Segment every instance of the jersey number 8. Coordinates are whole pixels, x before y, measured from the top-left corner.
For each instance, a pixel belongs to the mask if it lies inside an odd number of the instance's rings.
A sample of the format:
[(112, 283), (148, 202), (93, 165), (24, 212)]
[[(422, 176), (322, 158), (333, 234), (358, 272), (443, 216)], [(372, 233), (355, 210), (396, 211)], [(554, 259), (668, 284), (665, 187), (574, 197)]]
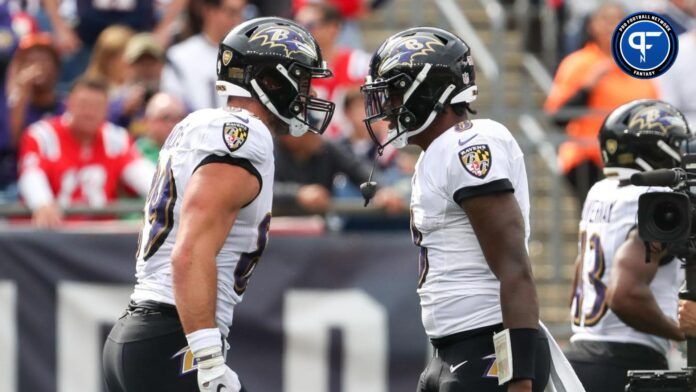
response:
[[(587, 233), (583, 231), (580, 235), (581, 249), (581, 253), (580, 257), (584, 266), (586, 256), (592, 258), (592, 270), (587, 273), (587, 277), (594, 291), (594, 301), (589, 313), (583, 314), (583, 303), (585, 298), (584, 287), (584, 277), (581, 275), (576, 284), (574, 298), (575, 309), (574, 307), (573, 321), (575, 325), (589, 327), (596, 325), (606, 313), (607, 309), (606, 292), (606, 285), (602, 282), (602, 278), (605, 272), (605, 266), (604, 253), (601, 244), (600, 236), (597, 234), (593, 234), (587, 243)], [(587, 254), (586, 247), (591, 253)], [(583, 275), (585, 270), (581, 268)]]

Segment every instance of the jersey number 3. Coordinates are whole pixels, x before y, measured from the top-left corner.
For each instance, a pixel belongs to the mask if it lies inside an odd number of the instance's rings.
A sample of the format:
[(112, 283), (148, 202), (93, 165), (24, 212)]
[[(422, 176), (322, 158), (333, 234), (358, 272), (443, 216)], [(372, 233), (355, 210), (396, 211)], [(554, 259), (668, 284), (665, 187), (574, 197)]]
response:
[[(584, 277), (581, 275), (576, 284), (574, 298), (575, 309), (574, 307), (573, 321), (575, 325), (589, 327), (596, 325), (606, 313), (607, 309), (606, 292), (606, 285), (602, 282), (602, 278), (605, 272), (605, 266), (604, 253), (601, 244), (600, 238), (598, 234), (593, 234), (587, 243), (587, 233), (583, 231), (581, 234), (581, 258), (583, 265), (582, 274), (585, 274), (584, 264), (587, 256), (592, 258), (592, 270), (586, 273), (588, 280), (594, 291), (594, 301), (590, 309), (589, 313), (583, 313), (583, 303), (586, 296), (584, 292)], [(586, 248), (589, 248), (589, 254), (587, 253)]]

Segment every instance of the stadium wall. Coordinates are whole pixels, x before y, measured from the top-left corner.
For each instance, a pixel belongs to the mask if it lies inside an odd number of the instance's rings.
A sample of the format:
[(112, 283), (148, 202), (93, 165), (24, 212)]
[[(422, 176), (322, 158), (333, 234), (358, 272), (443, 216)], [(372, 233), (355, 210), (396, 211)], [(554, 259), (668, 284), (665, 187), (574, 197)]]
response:
[[(421, 325), (416, 289), (417, 255), (406, 232), (393, 233), (365, 233), (312, 236), (274, 236), (253, 276), (243, 302), (235, 310), (235, 319), (230, 338), (229, 364), (240, 376), (250, 391), (319, 392), (379, 392), (412, 390), (429, 356), (427, 340)], [(133, 231), (118, 232), (87, 229), (53, 232), (15, 230), (0, 233), (0, 366), (0, 392), (86, 392), (103, 391), (101, 372), (101, 348), (113, 322), (123, 313), (134, 281), (134, 252), (137, 236)]]

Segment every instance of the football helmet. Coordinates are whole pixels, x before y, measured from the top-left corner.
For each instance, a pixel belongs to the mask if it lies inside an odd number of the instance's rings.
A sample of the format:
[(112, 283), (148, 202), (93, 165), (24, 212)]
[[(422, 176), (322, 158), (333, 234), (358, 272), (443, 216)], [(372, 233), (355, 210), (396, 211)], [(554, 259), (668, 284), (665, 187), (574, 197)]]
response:
[(247, 97), (255, 97), (272, 113), (289, 126), (289, 133), (297, 137), (308, 131), (322, 134), (332, 118), (335, 106), (332, 102), (313, 97), (311, 90), (312, 79), (331, 77), (332, 73), (327, 68), (318, 45), (311, 33), (296, 23), (286, 19), (277, 17), (265, 17), (250, 20), (235, 27), (224, 37), (219, 46), (217, 61), (217, 75), (216, 90), (219, 95)]
[(680, 166), (681, 156), (685, 151), (692, 136), (690, 129), (682, 113), (672, 105), (658, 100), (636, 100), (623, 105), (611, 112), (604, 121), (599, 133), (599, 139), (603, 162), (608, 171), (614, 168), (625, 168), (646, 171), (662, 168), (672, 168)]
[[(419, 27), (406, 30), (389, 37), (379, 48), (372, 57), (366, 82), (361, 88), (365, 101), (366, 115), (365, 124), (374, 142), (383, 149), (389, 142), (399, 149), (407, 145), (409, 138), (418, 134), (425, 130), (448, 104), (462, 103), (467, 106), (476, 99), (478, 90), (475, 81), (474, 65), (468, 44), (450, 32), (438, 28), (428, 27)], [(389, 129), (386, 140), (381, 140), (371, 125), (379, 121), (389, 122)]]

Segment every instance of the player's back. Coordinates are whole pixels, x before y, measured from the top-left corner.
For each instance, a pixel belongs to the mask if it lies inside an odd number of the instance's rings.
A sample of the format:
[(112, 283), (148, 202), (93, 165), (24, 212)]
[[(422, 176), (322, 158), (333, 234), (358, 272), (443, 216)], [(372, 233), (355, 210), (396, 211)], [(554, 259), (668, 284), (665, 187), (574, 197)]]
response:
[(270, 224), (274, 170), (272, 135), (266, 126), (256, 117), (244, 110), (232, 108), (199, 110), (186, 117), (172, 131), (160, 153), (157, 173), (153, 181), (145, 208), (145, 224), (139, 240), (136, 274), (137, 282), (132, 298), (136, 302), (151, 300), (174, 305), (171, 272), (171, 254), (174, 247), (184, 193), (189, 180), (197, 169), (208, 163), (225, 163), (240, 166), (258, 178), (261, 189), (256, 198), (238, 212), (235, 222), (216, 260), (218, 269), (218, 325), (225, 334), (232, 321), (232, 309), (241, 299), (248, 280), (266, 244), (268, 228)]
[[(640, 332), (622, 322), (614, 312), (609, 308), (606, 295), (617, 249), (626, 241), (630, 231), (637, 227), (638, 199), (642, 193), (668, 190), (664, 188), (632, 186), (628, 180), (613, 176), (596, 183), (589, 192), (584, 205), (580, 225), (580, 236), (579, 251), (582, 262), (580, 279), (576, 287), (572, 306), (573, 330), (571, 341), (584, 340), (635, 343), (646, 345), (664, 354), (668, 347), (668, 340)], [(676, 317), (679, 268), (678, 262), (674, 259), (660, 266), (649, 287), (663, 313), (671, 317)]]

